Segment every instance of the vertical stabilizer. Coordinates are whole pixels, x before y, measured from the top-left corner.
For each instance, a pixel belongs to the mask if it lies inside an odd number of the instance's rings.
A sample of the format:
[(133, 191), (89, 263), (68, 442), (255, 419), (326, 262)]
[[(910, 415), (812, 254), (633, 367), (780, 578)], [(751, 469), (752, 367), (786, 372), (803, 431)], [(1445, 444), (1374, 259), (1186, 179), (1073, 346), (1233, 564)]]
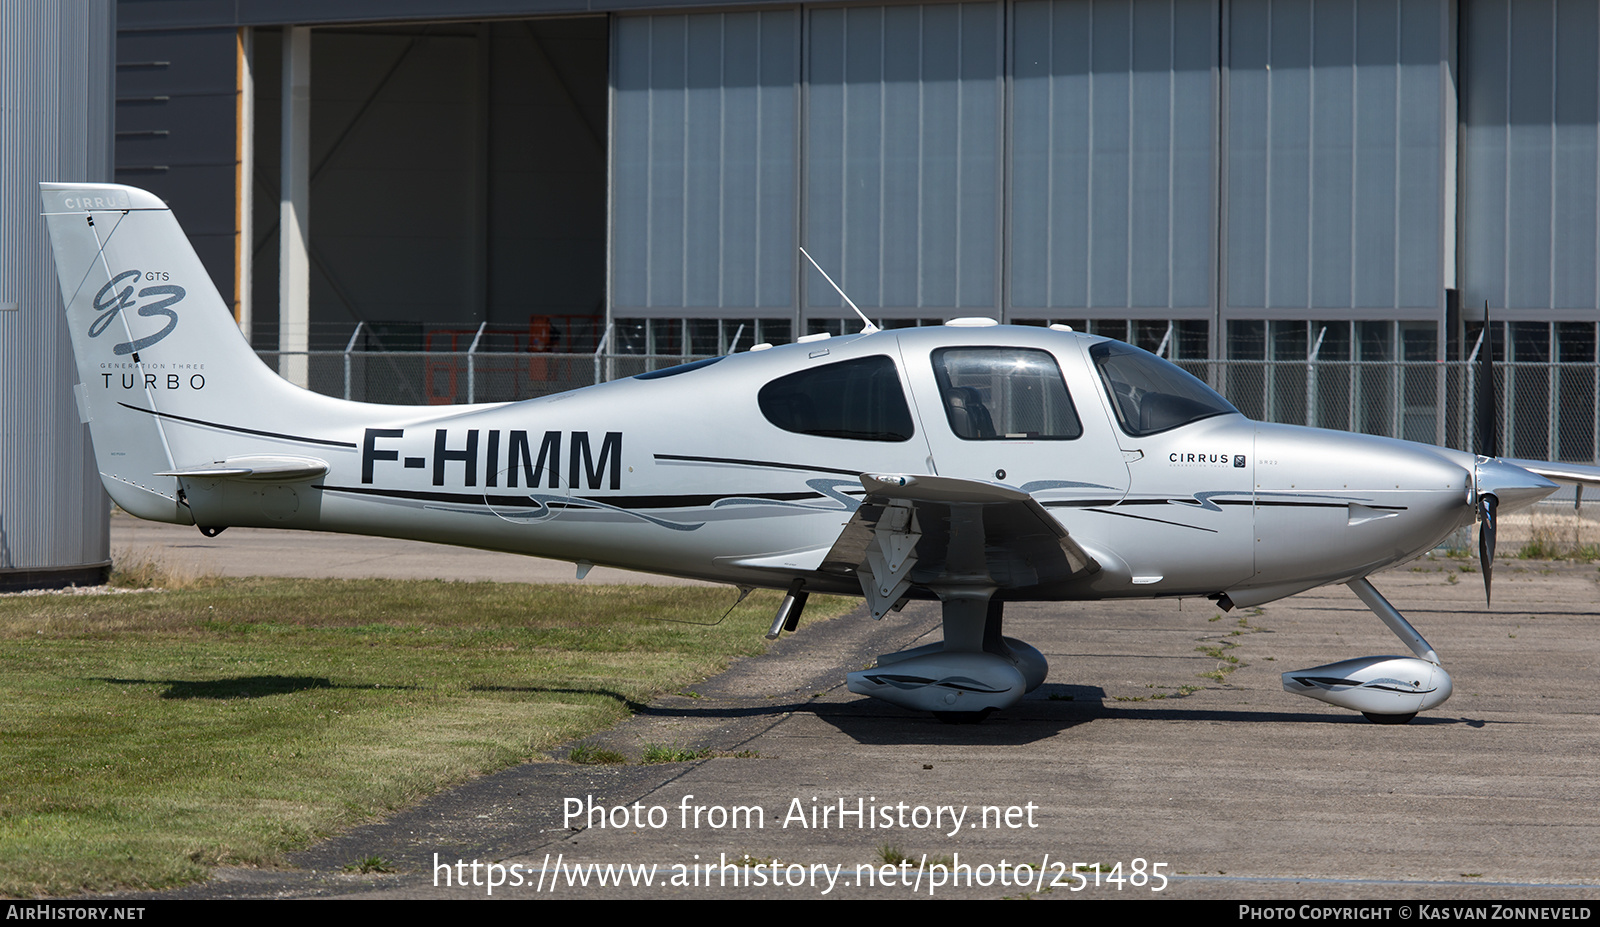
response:
[(118, 185), (44, 183), (40, 190), (78, 369), (80, 409), (90, 425), (98, 469), (110, 495), (121, 507), (140, 517), (184, 523), (193, 521), (179, 494), (179, 481), (165, 472), (211, 462), (213, 448), (199, 448), (193, 423), (227, 422), (248, 411), (258, 428), (298, 418), (329, 400), (291, 386), (262, 364), (237, 328), (231, 314), (168, 207), (146, 191)]

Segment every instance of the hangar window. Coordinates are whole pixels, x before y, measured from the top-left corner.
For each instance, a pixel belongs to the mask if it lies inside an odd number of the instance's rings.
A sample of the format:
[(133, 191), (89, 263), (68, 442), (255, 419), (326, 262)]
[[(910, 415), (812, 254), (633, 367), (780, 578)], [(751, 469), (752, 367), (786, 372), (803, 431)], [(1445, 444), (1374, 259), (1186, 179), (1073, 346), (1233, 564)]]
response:
[(1238, 412), (1235, 408), (1202, 381), (1175, 365), (1138, 348), (1118, 342), (1107, 341), (1092, 345), (1090, 353), (1112, 402), (1120, 427), (1131, 437), (1142, 437), (1173, 429), (1207, 417)]
[(895, 442), (910, 440), (915, 431), (896, 365), (891, 358), (881, 355), (834, 363), (781, 377), (763, 386), (757, 397), (762, 414), (774, 425), (789, 432), (826, 437)]
[(958, 437), (968, 440), (1071, 440), (1083, 434), (1081, 424), (1054, 357), (1046, 351), (1009, 347), (939, 348), (931, 357), (950, 428)]

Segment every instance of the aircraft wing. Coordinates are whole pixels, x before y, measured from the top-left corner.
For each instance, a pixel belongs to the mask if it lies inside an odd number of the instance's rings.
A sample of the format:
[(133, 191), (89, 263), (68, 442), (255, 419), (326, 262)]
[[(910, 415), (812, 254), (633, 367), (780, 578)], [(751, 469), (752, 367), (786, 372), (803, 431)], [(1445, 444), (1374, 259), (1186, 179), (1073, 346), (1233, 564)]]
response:
[(821, 563), (822, 572), (856, 575), (875, 617), (881, 617), (904, 597), (912, 585), (931, 587), (989, 587), (999, 590), (1057, 586), (1074, 578), (1099, 571), (1100, 566), (1030, 494), (995, 483), (930, 475), (862, 474), (861, 481), (866, 491), (863, 501)]

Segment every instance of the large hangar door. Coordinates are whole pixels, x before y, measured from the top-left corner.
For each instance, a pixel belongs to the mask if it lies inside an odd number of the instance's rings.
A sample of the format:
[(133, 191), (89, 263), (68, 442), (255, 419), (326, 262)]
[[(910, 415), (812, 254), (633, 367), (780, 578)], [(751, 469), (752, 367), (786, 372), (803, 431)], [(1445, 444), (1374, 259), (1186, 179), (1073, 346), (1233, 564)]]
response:
[[(479, 350), (522, 348), (513, 333), (527, 332), (534, 317), (603, 315), (605, 251), (605, 176), (608, 31), (605, 18), (315, 29), (312, 34), (310, 172), (311, 347), (341, 350), (358, 321), (383, 341), (368, 348), (451, 350), (451, 333), (488, 322), (504, 336)], [(281, 73), (281, 37), (264, 31), (257, 36), (255, 318), (258, 346), (270, 348), (276, 331)]]
[[(489, 229), (490, 322), (527, 324), (531, 315), (598, 317), (603, 325), (605, 293), (609, 35), (606, 17), (497, 23), (492, 27), (494, 38)], [(593, 350), (573, 335), (568, 341), (551, 344), (552, 349)]]

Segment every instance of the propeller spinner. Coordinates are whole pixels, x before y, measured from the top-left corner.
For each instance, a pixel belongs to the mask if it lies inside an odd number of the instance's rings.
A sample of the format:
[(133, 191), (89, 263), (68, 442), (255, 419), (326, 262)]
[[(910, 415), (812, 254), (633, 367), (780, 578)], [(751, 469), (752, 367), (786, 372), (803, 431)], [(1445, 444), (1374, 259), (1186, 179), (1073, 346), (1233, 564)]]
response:
[(1531, 505), (1558, 489), (1558, 485), (1538, 474), (1500, 459), (1480, 457), (1474, 469), (1474, 480), (1477, 516), (1480, 523), (1479, 550), (1487, 601), (1490, 595), (1499, 509), (1503, 505), (1513, 510)]

